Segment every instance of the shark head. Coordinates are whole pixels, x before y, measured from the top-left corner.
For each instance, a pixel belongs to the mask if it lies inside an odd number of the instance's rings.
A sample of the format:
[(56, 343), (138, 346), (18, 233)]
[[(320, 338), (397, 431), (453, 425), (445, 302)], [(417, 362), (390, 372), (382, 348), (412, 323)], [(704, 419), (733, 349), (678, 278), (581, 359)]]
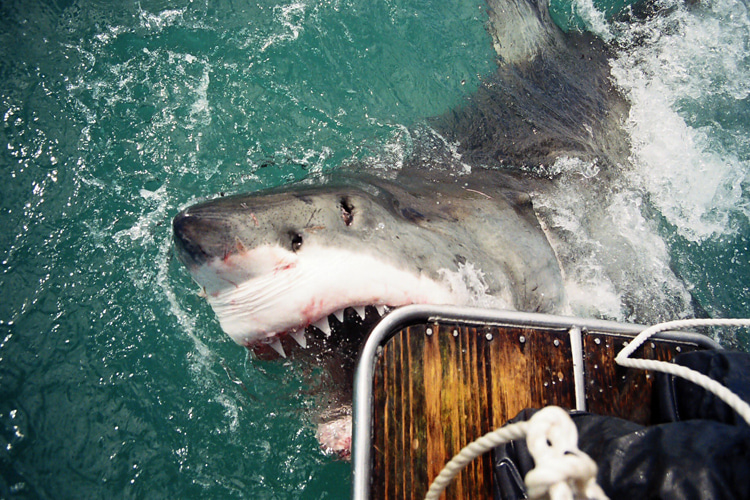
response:
[(374, 194), (354, 186), (338, 187), (295, 188), (282, 192), (223, 197), (189, 207), (173, 219), (175, 245), (178, 256), (204, 291), (225, 332), (239, 344), (251, 347), (259, 343), (275, 343), (281, 335), (290, 334), (304, 344), (303, 330), (312, 324), (327, 332), (328, 315), (339, 315), (347, 306), (363, 311), (365, 306), (397, 306), (414, 303), (447, 303), (452, 301), (450, 290), (433, 276), (405, 262), (403, 239), (411, 230), (413, 213), (398, 214)]
[[(404, 176), (394, 181), (368, 177), (344, 178), (335, 183), (286, 187), (282, 190), (221, 197), (186, 208), (172, 220), (177, 257), (201, 286), (223, 329), (238, 344), (253, 348), (268, 344), (282, 354), (281, 341), (291, 337), (305, 347), (305, 329), (312, 326), (330, 335), (330, 315), (342, 318), (344, 309), (352, 308), (364, 318), (365, 307), (385, 308), (417, 303), (444, 304), (478, 304), (469, 296), (474, 292), (498, 305), (523, 310), (550, 311), (559, 303), (562, 288), (558, 264), (534, 214), (528, 196), (507, 190), (508, 178), (491, 171), (492, 182), (478, 174), (470, 179), (434, 181), (437, 174)], [(468, 291), (459, 274), (467, 269), (476, 270), (477, 286)]]

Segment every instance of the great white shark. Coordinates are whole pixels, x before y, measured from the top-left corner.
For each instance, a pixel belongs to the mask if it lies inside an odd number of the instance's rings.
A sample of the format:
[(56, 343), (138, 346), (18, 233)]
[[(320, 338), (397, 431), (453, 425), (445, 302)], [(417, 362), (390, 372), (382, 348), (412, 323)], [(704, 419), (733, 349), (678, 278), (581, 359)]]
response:
[[(488, 0), (488, 28), (498, 57), (498, 70), (463, 105), (431, 120), (421, 130), (413, 155), (400, 170), (382, 174), (363, 165), (274, 190), (220, 197), (188, 207), (172, 220), (176, 254), (203, 290), (224, 331), (237, 343), (261, 353), (289, 354), (296, 346), (307, 347), (343, 330), (348, 318), (356, 324), (331, 351), (349, 357), (343, 362), (334, 356), (334, 372), (341, 363), (350, 367), (358, 343), (385, 308), (417, 303), (490, 305), (525, 311), (562, 312), (565, 301), (561, 264), (535, 212), (531, 194), (556, 181), (533, 173), (563, 158), (575, 158), (596, 164), (604, 181), (627, 161), (629, 146), (621, 126), (629, 108), (610, 81), (606, 44), (591, 35), (561, 32), (550, 19), (544, 0)], [(346, 440), (329, 438), (328, 448), (346, 451)], [(444, 144), (457, 144), (457, 152)]]
[(227, 196), (192, 206), (175, 216), (173, 224), (177, 253), (205, 293), (224, 331), (239, 344), (250, 347), (263, 343), (279, 346), (281, 336), (290, 335), (304, 344), (304, 330), (311, 324), (326, 332), (328, 315), (342, 314), (346, 308), (393, 307), (416, 303), (447, 304), (470, 303), (471, 291), (462, 278), (473, 266), (484, 295), (495, 297), (497, 304), (516, 309), (551, 312), (561, 302), (562, 288), (559, 266), (533, 212), (530, 197), (522, 190), (523, 181), (502, 173), (485, 171), (459, 178), (440, 171), (424, 172), (413, 171), (390, 180), (363, 176), (338, 178), (323, 185), (286, 187), (280, 191)]

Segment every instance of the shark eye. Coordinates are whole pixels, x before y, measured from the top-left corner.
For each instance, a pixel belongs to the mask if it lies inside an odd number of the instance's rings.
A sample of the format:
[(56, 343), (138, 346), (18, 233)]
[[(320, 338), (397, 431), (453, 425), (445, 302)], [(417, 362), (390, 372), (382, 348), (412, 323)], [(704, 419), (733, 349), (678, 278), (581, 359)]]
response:
[(303, 242), (303, 238), (301, 234), (299, 233), (292, 233), (290, 234), (291, 238), (291, 247), (292, 251), (296, 252), (300, 250), (301, 247)]
[(340, 205), (342, 218), (346, 226), (350, 226), (353, 222), (353, 210), (354, 208), (347, 197), (341, 197), (339, 204)]

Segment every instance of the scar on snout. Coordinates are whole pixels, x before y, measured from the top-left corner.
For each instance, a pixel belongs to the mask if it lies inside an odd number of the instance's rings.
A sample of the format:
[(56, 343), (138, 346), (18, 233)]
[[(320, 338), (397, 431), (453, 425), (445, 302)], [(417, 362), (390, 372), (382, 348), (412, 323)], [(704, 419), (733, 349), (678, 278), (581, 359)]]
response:
[(238, 237), (235, 237), (235, 241), (237, 250), (241, 252), (245, 252), (246, 250), (246, 248), (242, 242)]
[(252, 212), (249, 214), (253, 221), (255, 226), (258, 227), (259, 227), (259, 223), (254, 213)]

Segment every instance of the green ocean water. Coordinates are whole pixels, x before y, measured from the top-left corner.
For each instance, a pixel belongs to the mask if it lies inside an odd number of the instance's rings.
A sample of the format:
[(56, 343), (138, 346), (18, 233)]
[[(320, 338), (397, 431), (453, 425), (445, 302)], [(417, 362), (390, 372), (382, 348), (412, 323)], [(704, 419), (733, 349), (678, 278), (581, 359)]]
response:
[[(171, 252), (171, 218), (189, 203), (223, 192), (239, 192), (279, 185), (357, 161), (397, 166), (409, 152), (409, 128), (456, 106), (495, 70), (495, 55), (485, 27), (488, 12), (482, 0), (456, 2), (347, 0), (282, 2), (194, 1), (15, 1), (0, 3), (0, 308), (0, 498), (347, 498), (350, 487), (350, 466), (321, 455), (308, 416), (315, 408), (301, 372), (290, 363), (255, 361), (222, 333), (210, 309)], [(668, 96), (667, 115), (686, 128), (676, 134), (634, 114), (630, 123), (639, 162), (648, 163), (648, 136), (686, 154), (686, 170), (656, 179), (647, 164), (633, 182), (650, 204), (645, 211), (670, 250), (670, 264), (695, 298), (696, 314), (750, 317), (749, 182), (750, 148), (749, 27), (745, 2), (722, 0), (663, 16), (664, 24), (645, 24), (641, 32), (617, 24), (621, 4), (598, 5), (622, 50), (616, 66), (654, 82), (653, 67), (666, 68), (658, 86), (642, 86), (636, 77), (624, 91), (632, 101), (657, 110), (655, 95)], [(692, 67), (677, 66), (686, 57), (672, 45), (660, 46), (653, 30), (693, 35), (714, 26), (712, 39), (721, 49), (721, 58), (697, 57), (718, 52), (709, 43), (696, 45)], [(566, 27), (599, 30), (591, 5), (555, 3), (556, 21)], [(728, 345), (745, 349), (750, 345), (741, 332), (722, 338)], [(636, 47), (636, 37), (653, 37), (652, 53)]]

